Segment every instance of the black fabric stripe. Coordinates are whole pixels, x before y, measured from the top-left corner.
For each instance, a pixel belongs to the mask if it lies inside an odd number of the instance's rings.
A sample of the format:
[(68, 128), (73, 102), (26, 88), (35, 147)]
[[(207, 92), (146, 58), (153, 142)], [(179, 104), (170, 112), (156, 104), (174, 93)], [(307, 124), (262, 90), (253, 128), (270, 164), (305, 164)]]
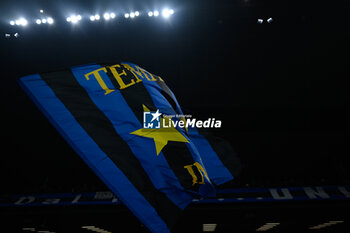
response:
[[(192, 165), (194, 164), (194, 160), (191, 155), (188, 148), (187, 147), (184, 142), (179, 142), (169, 141), (167, 145), (162, 149), (162, 151), (168, 162), (170, 167), (171, 167), (175, 174), (181, 182), (181, 185), (186, 189), (192, 190), (194, 191), (198, 191), (199, 187), (198, 183), (197, 185), (192, 186), (193, 181), (192, 183), (193, 178), (184, 166), (185, 165)], [(198, 172), (197, 176), (200, 180), (200, 175)]]
[(98, 109), (96, 105), (92, 101), (83, 87), (81, 87), (70, 70), (51, 73), (47, 73), (40, 76), (46, 82), (60, 100), (71, 113), (88, 134), (107, 155), (135, 186), (137, 189), (155, 209), (159, 215), (170, 228), (181, 211), (172, 201), (167, 198), (165, 194), (155, 188), (151, 181), (138, 160), (133, 154), (126, 142), (117, 134), (112, 124), (102, 111)]
[[(192, 186), (192, 177), (188, 171), (183, 167), (186, 165), (190, 165), (195, 162), (190, 152), (185, 143), (181, 142), (175, 142), (169, 141), (167, 145), (162, 149), (162, 152), (172, 170), (182, 186), (186, 189), (190, 189), (194, 191), (197, 191), (199, 187), (195, 186)], [(139, 82), (127, 88), (120, 90), (120, 92), (131, 109), (137, 117), (142, 125), (143, 121), (143, 104), (149, 108), (152, 111), (157, 109), (154, 103), (150, 94), (144, 85), (144, 82)], [(119, 89), (119, 86), (111, 72), (107, 72), (107, 74), (114, 86)], [(134, 79), (134, 75), (126, 69), (124, 69), (128, 75), (125, 78), (125, 82), (129, 84), (130, 79)], [(117, 68), (117, 70), (120, 74), (123, 70)]]

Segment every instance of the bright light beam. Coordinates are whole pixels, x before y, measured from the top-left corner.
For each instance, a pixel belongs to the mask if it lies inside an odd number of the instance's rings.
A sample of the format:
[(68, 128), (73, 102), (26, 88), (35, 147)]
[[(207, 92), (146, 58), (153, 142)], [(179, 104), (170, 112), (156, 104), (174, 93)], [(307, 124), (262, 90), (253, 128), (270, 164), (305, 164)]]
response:
[(29, 23), (28, 22), (26, 19), (22, 18), (18, 21), (20, 21), (20, 25), (25, 26)]
[(74, 24), (78, 23), (78, 20), (79, 22), (82, 18), (82, 16), (80, 15), (72, 15), (66, 18), (67, 23), (68, 22), (70, 22)]
[(54, 22), (53, 18), (49, 17), (48, 19), (47, 17), (47, 23), (49, 24), (53, 24)]
[(74, 24), (78, 22), (78, 17), (74, 15), (70, 17), (71, 21), (70, 19), (71, 23), (73, 23)]
[(170, 9), (163, 9), (162, 12), (162, 16), (165, 18), (169, 18), (171, 14), (169, 10)]
[(110, 18), (110, 14), (109, 13), (105, 13), (103, 16), (105, 20), (109, 20)]

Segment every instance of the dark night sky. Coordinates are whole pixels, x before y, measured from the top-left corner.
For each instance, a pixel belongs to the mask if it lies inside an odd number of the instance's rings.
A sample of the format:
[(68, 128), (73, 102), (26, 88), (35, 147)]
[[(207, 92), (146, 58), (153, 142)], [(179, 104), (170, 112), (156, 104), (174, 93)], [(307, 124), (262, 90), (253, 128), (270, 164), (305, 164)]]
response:
[[(349, 75), (350, 38), (347, 5), (305, 1), (215, 1), (211, 0), (193, 1), (163, 1), (112, 1), (21, 1), (1, 2), (1, 72), (2, 128), (1, 183), (7, 192), (58, 191), (92, 185), (91, 189), (103, 189), (104, 187), (75, 154), (16, 84), (15, 80), (24, 75), (92, 62), (115, 61), (127, 61), (132, 62), (162, 77), (173, 91), (182, 105), (200, 118), (214, 117), (223, 121), (223, 129), (213, 132), (228, 139), (238, 153), (245, 166), (241, 182), (253, 185), (293, 185), (325, 182), (330, 184), (349, 182), (349, 164), (346, 160), (348, 153), (348, 135), (349, 113), (345, 80)], [(75, 9), (86, 14), (112, 9), (123, 12), (136, 9), (147, 10), (157, 6), (169, 6), (176, 10), (170, 21), (145, 17), (140, 17), (132, 21), (121, 18), (107, 23), (93, 23), (86, 21), (73, 27), (65, 21), (65, 17)], [(42, 7), (57, 21), (52, 27), (32, 25), (18, 30), (8, 25), (8, 21), (19, 16), (36, 17)], [(18, 32), (21, 36), (16, 39), (4, 39), (4, 33)], [(274, 18), (272, 23), (257, 24), (257, 18)]]

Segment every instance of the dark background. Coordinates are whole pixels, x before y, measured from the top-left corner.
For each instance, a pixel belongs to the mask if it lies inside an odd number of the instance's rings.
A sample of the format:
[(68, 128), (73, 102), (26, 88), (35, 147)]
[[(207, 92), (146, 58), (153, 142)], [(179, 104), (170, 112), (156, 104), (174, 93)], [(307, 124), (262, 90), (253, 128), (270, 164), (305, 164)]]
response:
[[(252, 186), (256, 187), (318, 185), (332, 185), (349, 183), (349, 118), (348, 91), (350, 39), (349, 14), (349, 1), (302, 1), (210, 0), (170, 1), (15, 1), (1, 2), (1, 98), (1, 140), (0, 173), (1, 193), (62, 192), (98, 191), (107, 189), (60, 136), (19, 87), (15, 80), (25, 75), (92, 62), (117, 61), (132, 62), (163, 78), (176, 95), (181, 105), (198, 118), (214, 117), (223, 121), (223, 127), (213, 132), (229, 140), (245, 166), (239, 178), (225, 186), (240, 187)], [(108, 8), (120, 14), (115, 19), (107, 23), (102, 20), (98, 23), (85, 20), (73, 26), (64, 19), (72, 13), (80, 13), (85, 17), (98, 11), (101, 15)], [(168, 20), (143, 16), (128, 21), (120, 15), (132, 10), (146, 11), (165, 6), (175, 9), (175, 14)], [(24, 28), (10, 26), (8, 22), (21, 16), (37, 18), (41, 8), (56, 20), (53, 26), (31, 24)], [(5, 38), (3, 34), (19, 32), (19, 38)], [(258, 18), (265, 19), (263, 24), (256, 23)], [(269, 24), (265, 21), (271, 17), (274, 21)]]

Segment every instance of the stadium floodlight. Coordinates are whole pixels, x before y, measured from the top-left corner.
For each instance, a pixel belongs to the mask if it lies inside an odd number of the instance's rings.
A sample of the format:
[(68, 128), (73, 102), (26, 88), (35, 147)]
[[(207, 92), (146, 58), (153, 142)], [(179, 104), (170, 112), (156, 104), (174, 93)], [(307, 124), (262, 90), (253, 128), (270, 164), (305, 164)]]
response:
[(47, 23), (49, 24), (53, 24), (54, 22), (53, 18), (49, 17), (48, 19), (47, 17)]
[(169, 12), (172, 16), (174, 14), (174, 10), (172, 9), (170, 9)]
[(152, 17), (153, 16), (153, 12), (151, 11), (149, 11), (148, 14), (149, 17)]
[(116, 16), (116, 14), (114, 13), (110, 13), (110, 18), (114, 19)]
[(22, 25), (21, 24), (20, 20), (16, 20), (15, 23), (15, 25), (20, 26), (18, 25)]
[(42, 23), (45, 24), (47, 23), (47, 20), (46, 19), (42, 19)]
[(90, 16), (90, 21), (95, 21), (96, 17), (93, 15)]
[(81, 15), (77, 15), (76, 17), (79, 22), (82, 18), (82, 16)]
[(36, 19), (36, 24), (39, 24), (37, 25), (41, 24), (41, 20), (40, 19)]
[(10, 23), (11, 26), (14, 26), (16, 24), (15, 21), (11, 20)]
[(79, 18), (80, 17), (74, 15), (70, 17), (70, 22), (74, 24), (78, 22)]
[(44, 13), (44, 10), (42, 9), (40, 9), (40, 13)]
[(95, 15), (95, 20), (100, 20), (100, 15), (98, 14)]
[(28, 22), (26, 19), (22, 18), (18, 21), (20, 21), (20, 25), (25, 26), (29, 23)]
[(67, 22), (71, 22), (71, 17), (67, 17), (66, 20)]
[(129, 13), (125, 13), (124, 16), (125, 18), (129, 18), (130, 14), (129, 16)]
[(139, 16), (140, 15), (139, 11), (135, 11), (134, 14), (135, 12), (135, 16)]
[(162, 12), (162, 16), (165, 18), (169, 18), (171, 14), (170, 15), (170, 10), (166, 8), (167, 9), (163, 9)]
[(135, 17), (135, 13), (131, 12), (130, 14), (130, 18), (134, 18)]
[(156, 17), (160, 16), (159, 15), (159, 10), (158, 12), (157, 10), (153, 12), (153, 15)]
[(109, 20), (110, 18), (110, 14), (108, 13), (104, 13), (103, 17), (104, 17), (105, 20)]

